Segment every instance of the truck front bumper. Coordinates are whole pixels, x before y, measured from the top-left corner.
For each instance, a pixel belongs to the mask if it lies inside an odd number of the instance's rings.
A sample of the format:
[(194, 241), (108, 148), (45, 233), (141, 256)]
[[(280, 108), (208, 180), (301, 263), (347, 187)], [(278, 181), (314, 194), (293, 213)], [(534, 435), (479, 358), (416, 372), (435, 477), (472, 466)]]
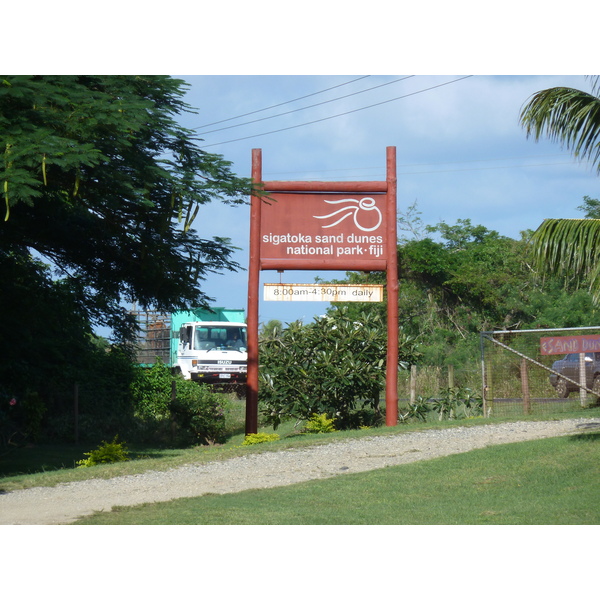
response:
[(209, 373), (211, 372), (200, 373), (191, 371), (190, 375), (192, 381), (204, 383), (246, 383), (247, 379), (246, 373)]

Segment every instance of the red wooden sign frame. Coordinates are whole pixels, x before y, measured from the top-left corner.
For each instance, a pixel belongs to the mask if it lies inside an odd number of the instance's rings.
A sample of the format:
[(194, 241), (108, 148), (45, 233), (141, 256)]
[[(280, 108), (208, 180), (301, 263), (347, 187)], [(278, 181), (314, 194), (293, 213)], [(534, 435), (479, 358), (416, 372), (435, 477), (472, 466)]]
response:
[(386, 181), (340, 182), (262, 181), (262, 152), (259, 148), (252, 151), (252, 180), (261, 184), (267, 197), (252, 196), (251, 201), (247, 331), (248, 354), (246, 406), (246, 434), (256, 433), (258, 424), (258, 318), (260, 270), (329, 270), (386, 271), (387, 307), (386, 426), (397, 425), (398, 416), (397, 375), (398, 353), (398, 293), (396, 213), (397, 186), (396, 171), (396, 147), (386, 147)]

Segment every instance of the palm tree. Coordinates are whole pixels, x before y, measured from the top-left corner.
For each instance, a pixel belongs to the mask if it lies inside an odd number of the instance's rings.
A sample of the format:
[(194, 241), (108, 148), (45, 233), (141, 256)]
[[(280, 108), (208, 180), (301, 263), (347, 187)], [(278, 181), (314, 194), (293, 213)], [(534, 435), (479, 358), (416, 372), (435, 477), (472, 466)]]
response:
[[(533, 135), (537, 141), (545, 134), (552, 140), (562, 142), (576, 157), (591, 161), (600, 175), (600, 96), (600, 75), (590, 78), (592, 82), (592, 94), (571, 88), (559, 87), (543, 90), (533, 95), (521, 111), (520, 120), (529, 136)], [(600, 219), (546, 219), (535, 232), (531, 241), (534, 263), (538, 271), (566, 275), (578, 282), (586, 282), (596, 303), (600, 303)]]

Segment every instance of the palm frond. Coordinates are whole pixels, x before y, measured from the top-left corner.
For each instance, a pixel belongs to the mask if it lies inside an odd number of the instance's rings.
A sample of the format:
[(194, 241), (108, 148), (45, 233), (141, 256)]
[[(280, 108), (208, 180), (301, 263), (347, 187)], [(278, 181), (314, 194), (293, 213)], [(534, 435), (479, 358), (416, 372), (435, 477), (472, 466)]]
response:
[(600, 219), (546, 219), (535, 232), (531, 240), (531, 245), (534, 268), (541, 273), (552, 273), (576, 278), (581, 281), (586, 279), (595, 302), (600, 304)]
[(598, 173), (600, 173), (600, 97), (573, 88), (557, 87), (543, 90), (534, 94), (521, 111), (520, 120), (526, 131), (528, 136), (533, 135), (537, 141), (544, 135), (548, 136), (551, 140), (561, 142), (578, 157), (588, 159), (596, 166)]

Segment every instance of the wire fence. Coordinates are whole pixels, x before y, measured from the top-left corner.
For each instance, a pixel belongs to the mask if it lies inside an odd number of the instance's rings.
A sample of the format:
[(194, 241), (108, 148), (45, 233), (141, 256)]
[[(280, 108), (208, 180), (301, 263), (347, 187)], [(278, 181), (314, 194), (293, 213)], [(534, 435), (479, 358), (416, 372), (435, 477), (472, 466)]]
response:
[(488, 416), (547, 415), (570, 411), (596, 404), (600, 394), (600, 327), (574, 328), (481, 332), (481, 385), (484, 414)]
[(401, 401), (413, 402), (417, 397), (428, 398), (439, 398), (444, 391), (450, 388), (466, 388), (481, 395), (481, 369), (479, 364), (474, 363), (461, 367), (447, 366), (443, 367), (435, 366), (417, 366), (413, 365), (410, 369), (399, 372), (398, 381), (398, 396)]

